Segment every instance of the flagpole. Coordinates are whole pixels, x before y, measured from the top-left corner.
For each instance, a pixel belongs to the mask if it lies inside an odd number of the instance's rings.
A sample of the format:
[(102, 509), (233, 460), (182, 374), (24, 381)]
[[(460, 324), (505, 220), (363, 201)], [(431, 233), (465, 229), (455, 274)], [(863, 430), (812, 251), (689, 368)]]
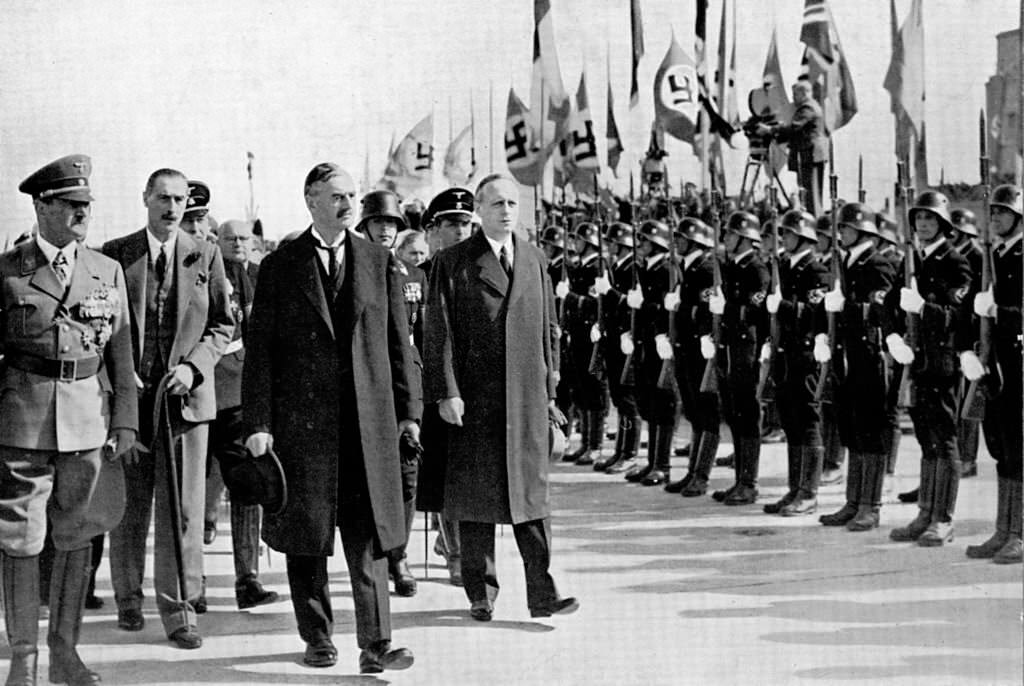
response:
[(470, 145), (470, 174), (466, 184), (476, 175), (475, 137), (475, 116), (472, 90), (471, 89), (469, 94), (470, 106), (470, 114), (471, 118), (470, 127), (470, 134), (471, 138)]
[(493, 79), (489, 83), (489, 140), (488, 146), (489, 158), (489, 173), (494, 173), (494, 116), (493, 112), (494, 92)]

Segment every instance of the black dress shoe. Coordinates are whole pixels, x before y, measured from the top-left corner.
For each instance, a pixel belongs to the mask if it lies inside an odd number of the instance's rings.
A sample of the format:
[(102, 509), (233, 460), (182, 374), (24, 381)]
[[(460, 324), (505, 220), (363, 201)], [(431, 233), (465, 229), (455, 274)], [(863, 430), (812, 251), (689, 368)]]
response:
[(651, 470), (652, 468), (649, 464), (641, 465), (638, 464), (625, 474), (625, 479), (632, 483), (638, 483), (642, 481)]
[(735, 462), (735, 452), (727, 456), (721, 457), (716, 457), (714, 464), (716, 466), (723, 466), (730, 467), (734, 466)]
[(689, 472), (684, 478), (677, 481), (671, 481), (665, 484), (664, 489), (666, 492), (675, 494), (682, 493), (693, 480), (695, 476), (694, 472)]
[(331, 667), (337, 663), (337, 649), (328, 637), (312, 643), (307, 644), (303, 660), (305, 664), (312, 667), (321, 668)]
[(755, 503), (758, 495), (757, 489), (751, 486), (741, 485), (728, 496), (723, 501), (726, 506), (734, 506), (747, 505)]
[(408, 567), (407, 561), (404, 558), (398, 562), (389, 564), (389, 576), (393, 582), (396, 595), (403, 597), (410, 597), (415, 596), (417, 589), (417, 582)]
[(279, 598), (278, 594), (273, 591), (266, 590), (258, 580), (254, 578), (250, 578), (240, 584), (236, 584), (235, 590), (237, 606), (241, 610), (248, 609), (257, 606), (276, 602)]
[(919, 489), (914, 489), (910, 491), (898, 494), (898, 498), (900, 502), (907, 503), (914, 503), (918, 502), (919, 493)]
[(140, 610), (132, 609), (118, 610), (118, 627), (123, 630), (130, 631), (141, 631), (144, 627), (145, 622), (143, 614)]
[(691, 444), (689, 443), (682, 447), (674, 449), (674, 455), (677, 457), (686, 457), (690, 456), (691, 450)]
[(727, 489), (723, 490), (719, 490), (713, 491), (712, 495), (712, 499), (718, 502), (724, 502), (739, 486), (739, 484), (734, 484)]
[(669, 481), (669, 475), (668, 471), (659, 469), (653, 469), (646, 474), (640, 481), (641, 485), (646, 486), (653, 486), (662, 484)]
[(96, 610), (104, 608), (104, 603), (103, 599), (98, 597), (93, 594), (89, 594), (86, 598), (85, 603), (85, 609), (92, 610)]
[(574, 597), (566, 597), (551, 601), (541, 606), (530, 608), (530, 615), (535, 618), (548, 617), (557, 614), (570, 614), (578, 610), (580, 606), (579, 601)]
[(196, 649), (202, 646), (202, 638), (194, 628), (190, 627), (182, 627), (172, 632), (168, 639), (182, 649)]
[(470, 615), (474, 620), (482, 622), (490, 621), (492, 619), (493, 611), (493, 604), (488, 600), (480, 600), (471, 602)]
[(406, 648), (391, 649), (389, 641), (383, 640), (377, 642), (367, 649), (362, 650), (359, 659), (360, 673), (380, 673), (386, 669), (393, 670), (403, 670), (412, 666), (414, 659), (413, 653)]

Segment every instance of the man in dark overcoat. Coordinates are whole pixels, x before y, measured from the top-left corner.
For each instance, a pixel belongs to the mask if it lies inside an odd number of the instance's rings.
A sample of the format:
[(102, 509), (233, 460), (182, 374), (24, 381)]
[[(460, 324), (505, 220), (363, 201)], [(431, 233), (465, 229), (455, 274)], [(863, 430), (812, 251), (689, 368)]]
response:
[(280, 512), (264, 514), (263, 540), (287, 556), (287, 572), (300, 635), (306, 643), (305, 663), (319, 668), (334, 665), (338, 654), (331, 640), (333, 617), (329, 594), (326, 557), (333, 554), (335, 527), (339, 528), (352, 586), (361, 672), (409, 668), (414, 658), (407, 649), (392, 649), (385, 552), (406, 542), (398, 439), (405, 431), (418, 440), (423, 393), (414, 366), (399, 269), (392, 253), (351, 233), (355, 188), (350, 175), (333, 163), (322, 163), (308, 172), (304, 193), (313, 226), (262, 260), (249, 325), (242, 391), (248, 450), (258, 456), (273, 448), (282, 464), (287, 486), (287, 501)]
[(501, 174), (483, 178), (476, 192), (476, 207), (483, 224), (481, 232), (435, 256), (429, 286), (424, 350), (425, 398), (439, 403), (439, 414), (451, 426), (444, 492), (444, 516), (460, 522), (463, 580), (474, 620), (488, 621), (499, 589), (494, 560), (494, 523), (510, 523), (525, 565), (528, 605), (533, 617), (574, 611), (579, 603), (573, 598), (559, 598), (549, 571), (550, 537), (548, 490), (548, 448), (549, 414), (554, 408), (555, 383), (553, 298), (544, 255), (515, 232), (518, 225), (518, 187), (512, 178)]

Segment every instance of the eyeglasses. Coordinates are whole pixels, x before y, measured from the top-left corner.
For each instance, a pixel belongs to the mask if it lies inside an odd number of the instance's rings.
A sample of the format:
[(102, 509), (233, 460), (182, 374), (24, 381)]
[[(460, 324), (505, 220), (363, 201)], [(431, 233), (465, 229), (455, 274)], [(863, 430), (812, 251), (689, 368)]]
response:
[(231, 242), (246, 243), (250, 241), (250, 236), (233, 236), (231, 237), (221, 237), (221, 239), (227, 242)]

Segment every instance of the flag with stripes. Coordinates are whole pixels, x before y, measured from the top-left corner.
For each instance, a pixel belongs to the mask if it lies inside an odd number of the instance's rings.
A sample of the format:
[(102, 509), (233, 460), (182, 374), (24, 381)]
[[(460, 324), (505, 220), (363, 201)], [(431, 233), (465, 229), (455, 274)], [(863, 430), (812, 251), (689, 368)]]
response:
[(833, 16), (826, 0), (806, 0), (800, 39), (805, 45), (800, 78), (811, 82), (813, 96), (821, 104), (826, 128), (833, 133), (850, 121), (857, 112), (858, 107), (851, 73), (839, 40)]

